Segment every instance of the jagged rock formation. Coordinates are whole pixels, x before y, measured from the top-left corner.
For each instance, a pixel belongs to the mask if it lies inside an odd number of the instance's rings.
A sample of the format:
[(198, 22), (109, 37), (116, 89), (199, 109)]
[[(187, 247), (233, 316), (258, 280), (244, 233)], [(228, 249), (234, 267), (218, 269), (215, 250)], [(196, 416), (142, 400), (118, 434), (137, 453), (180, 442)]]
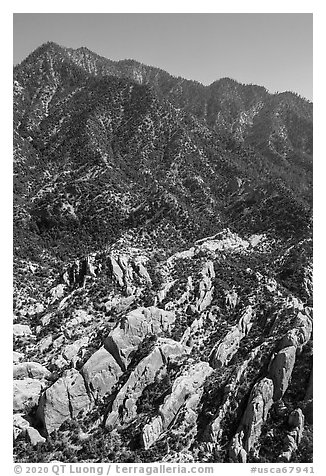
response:
[(205, 380), (212, 372), (212, 368), (205, 362), (200, 362), (190, 367), (183, 375), (182, 375), (176, 379), (172, 387), (171, 392), (165, 399), (163, 404), (159, 407), (159, 415), (153, 419), (150, 423), (144, 426), (142, 436), (145, 449), (149, 448), (171, 424), (184, 404), (192, 399)]
[(273, 380), (266, 378), (258, 382), (253, 388), (249, 398), (249, 401), (242, 419), (241, 424), (232, 442), (230, 450), (230, 458), (232, 462), (246, 463), (246, 454), (253, 449), (259, 438), (261, 432), (261, 428), (266, 419), (273, 402)]
[[(248, 333), (252, 325), (250, 321), (253, 316), (253, 310), (250, 305), (245, 311), (239, 320), (238, 324), (234, 326), (226, 335), (222, 341), (217, 343), (212, 352), (210, 359), (212, 367), (215, 368), (221, 365), (226, 365), (231, 359), (238, 349), (241, 341)], [(228, 302), (230, 302), (230, 297), (228, 297)]]
[(105, 423), (107, 427), (111, 428), (117, 426), (118, 422), (128, 423), (137, 416), (136, 402), (142, 394), (143, 390), (149, 385), (154, 383), (156, 377), (166, 366), (169, 360), (181, 355), (185, 352), (185, 348), (177, 342), (170, 339), (164, 339), (162, 338), (158, 340), (154, 349), (148, 356), (141, 360), (134, 370), (131, 373), (127, 381), (119, 391), (114, 401), (109, 415)]
[(72, 50), (50, 43), (39, 48), (14, 70), (14, 355), (14, 415), (15, 461), (28, 462), (47, 461), (195, 462), (311, 461), (307, 448), (312, 428), (312, 250), (311, 225), (312, 104), (292, 93), (270, 94), (263, 88), (223, 78), (206, 87), (132, 61), (111, 62), (85, 49)]
[(163, 331), (168, 332), (175, 320), (175, 314), (169, 311), (165, 311), (153, 306), (148, 308), (139, 308), (130, 312), (120, 324), (109, 335), (105, 341), (104, 346), (113, 356), (123, 370), (125, 370), (130, 362), (132, 352), (135, 351), (146, 335), (160, 335)]

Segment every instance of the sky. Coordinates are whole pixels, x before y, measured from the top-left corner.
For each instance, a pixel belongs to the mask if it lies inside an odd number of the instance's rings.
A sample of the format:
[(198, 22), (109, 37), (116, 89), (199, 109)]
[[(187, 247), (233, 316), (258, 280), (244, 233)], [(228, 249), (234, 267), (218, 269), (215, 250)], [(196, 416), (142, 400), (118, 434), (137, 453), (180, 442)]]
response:
[(173, 75), (195, 80), (207, 85), (222, 77), (229, 77), (241, 82), (258, 84), (264, 86), (271, 92), (290, 90), (312, 100), (312, 14), (302, 13), (231, 13), (227, 14), (217, 13), (122, 13), (15, 13), (13, 26), (14, 40), (14, 64), (18, 63), (44, 42), (53, 41), (62, 46), (76, 48), (84, 46), (97, 53), (113, 60), (134, 59), (143, 63), (163, 69)]

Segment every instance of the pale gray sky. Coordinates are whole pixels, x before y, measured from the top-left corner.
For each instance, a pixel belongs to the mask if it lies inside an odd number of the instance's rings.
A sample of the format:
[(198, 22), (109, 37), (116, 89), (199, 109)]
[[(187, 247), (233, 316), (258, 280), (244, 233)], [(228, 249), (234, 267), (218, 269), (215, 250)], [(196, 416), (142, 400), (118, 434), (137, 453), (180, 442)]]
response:
[(34, 14), (30, 13), (22, 14), (16, 13), (14, 17), (14, 63), (17, 64), (36, 48), (46, 41), (53, 41), (63, 46), (75, 48), (85, 46), (101, 55), (114, 60), (131, 58), (150, 65), (159, 67), (174, 75), (196, 80), (206, 85), (222, 77), (230, 77), (244, 83), (254, 83), (264, 86), (272, 92), (290, 90), (312, 100), (312, 22), (312, 14), (285, 13), (203, 14), (198, 13), (162, 14), (147, 13), (121, 14), (108, 13), (100, 14), (56, 13)]

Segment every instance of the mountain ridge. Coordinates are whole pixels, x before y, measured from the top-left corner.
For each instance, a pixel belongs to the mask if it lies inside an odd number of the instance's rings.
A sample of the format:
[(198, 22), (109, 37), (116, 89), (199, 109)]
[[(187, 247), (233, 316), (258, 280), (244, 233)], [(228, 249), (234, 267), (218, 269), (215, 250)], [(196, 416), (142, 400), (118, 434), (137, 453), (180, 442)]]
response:
[(41, 46), (14, 70), (14, 458), (18, 462), (77, 461), (154, 462), (311, 462), (312, 411), (312, 106), (291, 93), (269, 97), (259, 86), (244, 86), (230, 79), (211, 84), (210, 97), (194, 84), (146, 66), (117, 65), (87, 50), (59, 49), (54, 43)]

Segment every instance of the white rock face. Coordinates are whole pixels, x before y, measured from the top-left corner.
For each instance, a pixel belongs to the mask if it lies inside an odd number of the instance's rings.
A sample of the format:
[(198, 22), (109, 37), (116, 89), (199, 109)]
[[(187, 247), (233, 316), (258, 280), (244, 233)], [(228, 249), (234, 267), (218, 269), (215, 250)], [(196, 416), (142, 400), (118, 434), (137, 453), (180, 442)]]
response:
[(166, 339), (160, 338), (155, 347), (151, 353), (139, 362), (135, 369), (130, 375), (127, 381), (120, 390), (113, 404), (111, 412), (108, 417), (106, 423), (106, 427), (112, 427), (116, 425), (118, 421), (126, 423), (132, 420), (137, 414), (137, 409), (136, 404), (145, 387), (153, 383), (157, 375), (166, 365), (168, 360), (176, 356), (181, 355), (185, 352), (184, 346), (171, 339)]
[(13, 405), (14, 411), (23, 412), (27, 413), (34, 407), (38, 404), (41, 393), (43, 388), (43, 384), (39, 380), (28, 378), (23, 379), (25, 380), (14, 380), (13, 385)]
[(172, 422), (178, 413), (180, 409), (197, 391), (203, 384), (205, 380), (213, 371), (207, 362), (200, 362), (193, 365), (182, 375), (174, 381), (171, 392), (165, 399), (159, 410), (159, 415), (153, 419), (150, 423), (144, 426), (142, 436), (145, 449), (148, 449), (159, 437), (163, 431), (165, 431)]
[(122, 370), (112, 355), (103, 347), (102, 347), (90, 357), (84, 365), (81, 371), (85, 379), (85, 381), (94, 399), (97, 399), (110, 392), (113, 387), (117, 382), (122, 374)]
[(197, 242), (203, 248), (213, 252), (229, 251), (233, 251), (246, 250), (251, 245), (248, 241), (243, 239), (238, 235), (236, 233), (232, 233), (229, 229), (227, 229), (217, 235), (201, 240)]
[(123, 272), (118, 263), (113, 256), (112, 258), (111, 256), (111, 263), (112, 271), (112, 275), (119, 285), (120, 287), (124, 287)]
[(69, 418), (75, 418), (80, 412), (90, 410), (91, 402), (86, 389), (83, 378), (77, 370), (73, 369), (69, 369), (63, 373), (62, 377), (58, 379), (55, 383), (44, 392), (41, 398), (37, 412), (39, 417), (43, 423), (46, 430), (49, 434), (54, 430), (59, 428), (63, 422)]
[(34, 428), (32, 427), (28, 427), (26, 430), (27, 435), (28, 439), (33, 446), (35, 446), (39, 443), (44, 443), (46, 440), (46, 438), (42, 437), (38, 431)]
[(18, 324), (14, 324), (13, 327), (13, 335), (16, 337), (20, 337), (31, 336), (32, 334), (30, 327), (27, 325)]
[(289, 383), (292, 373), (295, 361), (296, 355), (296, 346), (291, 346), (283, 349), (276, 355), (271, 363), (269, 370), (269, 374), (274, 383), (274, 400), (281, 399), (288, 387)]
[(111, 331), (103, 346), (112, 354), (123, 370), (125, 370), (130, 362), (132, 352), (136, 350), (145, 337), (152, 334), (159, 335), (171, 329), (171, 327), (175, 320), (175, 314), (152, 306), (147, 308), (141, 307), (128, 313), (116, 328)]
[(240, 342), (248, 333), (251, 327), (251, 320), (255, 314), (251, 306), (248, 306), (241, 316), (237, 324), (231, 328), (224, 338), (215, 345), (210, 356), (210, 362), (213, 368), (225, 365), (230, 361), (239, 348)]
[(212, 261), (208, 261), (204, 266), (201, 272), (201, 279), (199, 283), (199, 287), (198, 294), (196, 301), (196, 307), (199, 313), (205, 310), (211, 303), (213, 298), (214, 288), (212, 281), (215, 277), (215, 273), (213, 263)]
[(22, 353), (15, 351), (13, 351), (13, 363), (16, 364), (23, 360), (24, 359), (24, 355)]
[(24, 417), (24, 413), (13, 414), (13, 429), (14, 439), (18, 438), (17, 437), (23, 433), (25, 433), (30, 424)]

